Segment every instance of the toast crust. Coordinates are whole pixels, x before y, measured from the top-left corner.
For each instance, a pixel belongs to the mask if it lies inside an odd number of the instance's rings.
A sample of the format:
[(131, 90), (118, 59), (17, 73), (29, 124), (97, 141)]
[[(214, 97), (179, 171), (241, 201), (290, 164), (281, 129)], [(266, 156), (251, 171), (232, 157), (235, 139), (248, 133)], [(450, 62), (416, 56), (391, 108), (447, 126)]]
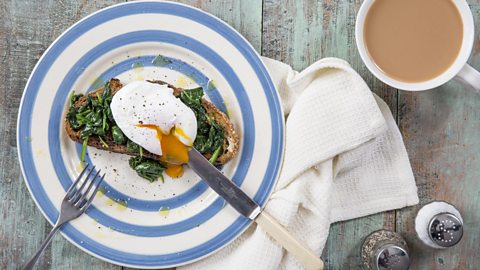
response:
[[(233, 158), (239, 150), (239, 138), (230, 119), (222, 112), (210, 102), (202, 98), (202, 105), (210, 117), (214, 118), (219, 125), (223, 127), (225, 136), (223, 147), (223, 152), (218, 157), (214, 165), (220, 165), (224, 164)], [(92, 147), (117, 153), (130, 155), (133, 156), (138, 156), (141, 154), (128, 151), (127, 146), (125, 145), (119, 145), (115, 143), (110, 133), (109, 133), (103, 138), (109, 147), (105, 148), (97, 136), (90, 136), (87, 144)], [(80, 137), (81, 130), (75, 131), (71, 126), (66, 117), (64, 123), (65, 130), (68, 136), (74, 141), (81, 143), (83, 143), (83, 141)], [(110, 88), (112, 95), (113, 95), (123, 87), (119, 79), (112, 78), (110, 81)], [(166, 85), (173, 90), (175, 96), (179, 96), (183, 89), (179, 88), (160, 80), (148, 80), (148, 82)], [(143, 157), (159, 160), (160, 156), (144, 150), (143, 153)], [(86, 103), (86, 96), (83, 96), (75, 102), (74, 106), (78, 108)], [(104, 89), (103, 87), (87, 94), (90, 96), (96, 96), (97, 92), (102, 95)], [(205, 157), (210, 159), (210, 154), (206, 154)]]

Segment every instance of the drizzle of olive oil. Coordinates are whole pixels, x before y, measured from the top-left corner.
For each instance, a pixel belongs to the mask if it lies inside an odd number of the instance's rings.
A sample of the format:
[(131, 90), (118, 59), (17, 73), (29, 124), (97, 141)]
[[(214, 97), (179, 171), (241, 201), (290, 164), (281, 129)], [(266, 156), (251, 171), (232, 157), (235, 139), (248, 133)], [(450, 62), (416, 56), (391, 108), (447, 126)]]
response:
[(190, 78), (186, 76), (181, 76), (177, 78), (176, 82), (177, 87), (184, 88), (188, 88), (186, 87), (190, 85), (189, 84), (193, 83), (193, 80)]
[(107, 205), (109, 206), (113, 206), (117, 203), (115, 201), (110, 198), (108, 198), (106, 202)]
[(128, 205), (127, 201), (119, 199), (113, 199), (109, 197), (108, 197), (106, 201), (106, 205), (114, 207), (113, 206), (119, 211), (126, 211)]
[(207, 86), (207, 90), (210, 91), (211, 91), (217, 88), (216, 85), (215, 81), (212, 79), (213, 80), (209, 80)]
[(127, 207), (128, 206), (127, 201), (123, 200), (118, 200), (117, 203), (116, 209), (120, 211), (126, 211)]
[(161, 216), (165, 218), (167, 218), (168, 214), (169, 216), (170, 210), (168, 207), (161, 207), (159, 210), (160, 217)]
[(132, 64), (132, 69), (136, 76), (135, 80), (139, 80), (140, 81), (144, 80), (144, 79), (142, 75), (144, 70), (144, 66), (143, 63), (137, 62)]
[(106, 191), (106, 190), (105, 186), (101, 186), (98, 190), (96, 195), (97, 197), (101, 197), (105, 195)]

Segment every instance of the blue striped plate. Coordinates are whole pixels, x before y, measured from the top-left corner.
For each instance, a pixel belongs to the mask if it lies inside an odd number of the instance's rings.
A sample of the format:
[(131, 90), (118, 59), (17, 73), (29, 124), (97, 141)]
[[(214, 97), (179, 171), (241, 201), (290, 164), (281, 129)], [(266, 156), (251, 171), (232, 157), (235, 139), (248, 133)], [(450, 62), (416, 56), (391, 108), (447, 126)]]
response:
[[(232, 28), (215, 17), (192, 7), (170, 2), (143, 1), (116, 5), (99, 11), (78, 22), (67, 30), (48, 48), (35, 67), (26, 86), (19, 111), (17, 137), (19, 156), (25, 181), (35, 202), (51, 224), (57, 219), (60, 202), (66, 190), (81, 168), (79, 157), (80, 146), (68, 139), (63, 128), (69, 93), (90, 91), (101, 86), (113, 76), (125, 83), (137, 80), (160, 79), (183, 88), (202, 86), (208, 99), (230, 116), (241, 139), (240, 150), (237, 156), (221, 169), (259, 204), (264, 205), (274, 185), (282, 163), (284, 136), (283, 115), (278, 95), (266, 69), (259, 56), (243, 37)], [(188, 168), (180, 179), (165, 178), (165, 183), (158, 182), (150, 183), (140, 178), (129, 168), (127, 156), (89, 148), (87, 160), (108, 173), (103, 186), (86, 214), (63, 227), (62, 234), (71, 242), (83, 250), (106, 261), (125, 266), (144, 268), (172, 267), (195, 261), (216, 251), (237, 237), (250, 225), (250, 221), (238, 214), (211, 190)]]

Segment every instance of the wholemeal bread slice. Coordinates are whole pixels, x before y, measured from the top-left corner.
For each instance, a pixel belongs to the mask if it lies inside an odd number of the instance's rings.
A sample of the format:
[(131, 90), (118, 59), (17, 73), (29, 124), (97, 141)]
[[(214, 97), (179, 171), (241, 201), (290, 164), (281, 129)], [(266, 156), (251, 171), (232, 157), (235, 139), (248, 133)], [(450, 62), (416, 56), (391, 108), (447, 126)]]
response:
[[(208, 115), (214, 119), (219, 125), (223, 127), (225, 137), (222, 151), (216, 160), (215, 164), (218, 165), (224, 164), (233, 158), (239, 150), (239, 138), (230, 119), (222, 112), (210, 102), (205, 99), (202, 99), (202, 104)], [(109, 133), (103, 138), (109, 148), (104, 147), (98, 136), (90, 136), (87, 144), (93, 147), (117, 153), (125, 154), (133, 156), (138, 156), (141, 154), (128, 151), (126, 145), (119, 145), (115, 143), (109, 131)], [(65, 117), (64, 124), (66, 132), (70, 138), (74, 141), (82, 143), (83, 141), (80, 136), (81, 130), (74, 130), (67, 119)], [(120, 80), (114, 78), (110, 80), (110, 86), (111, 94), (113, 95), (123, 87)], [(150, 80), (148, 82), (166, 85), (173, 90), (175, 96), (179, 96), (183, 89), (179, 88), (160, 80)], [(78, 108), (86, 103), (86, 96), (83, 96), (75, 102), (74, 106)], [(143, 155), (145, 158), (157, 159), (161, 158), (157, 155), (144, 150)], [(97, 93), (102, 94), (104, 89), (103, 87), (89, 93), (88, 95), (95, 97)], [(210, 154), (205, 154), (206, 159), (210, 158)]]

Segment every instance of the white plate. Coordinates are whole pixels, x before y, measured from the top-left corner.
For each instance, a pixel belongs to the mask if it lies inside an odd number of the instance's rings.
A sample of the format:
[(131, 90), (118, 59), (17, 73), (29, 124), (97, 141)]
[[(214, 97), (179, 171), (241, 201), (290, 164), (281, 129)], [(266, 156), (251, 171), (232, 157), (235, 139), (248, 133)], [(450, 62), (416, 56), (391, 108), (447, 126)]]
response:
[[(264, 205), (274, 185), (280, 169), (283, 154), (284, 132), (283, 115), (278, 96), (267, 71), (258, 55), (245, 39), (229, 26), (215, 17), (192, 7), (175, 3), (146, 1), (121, 4), (101, 10), (76, 23), (58, 38), (47, 50), (37, 64), (28, 81), (19, 110), (17, 138), (20, 161), (26, 183), (36, 203), (51, 224), (57, 219), (59, 207), (66, 190), (79, 173), (79, 145), (68, 139), (62, 127), (70, 91), (83, 92), (97, 88), (110, 78), (117, 77), (124, 83), (136, 80), (161, 79), (183, 88), (202, 86), (209, 99), (218, 107), (229, 114), (241, 139), (240, 151), (236, 157), (221, 169), (258, 203)], [(129, 168), (127, 156), (89, 148), (87, 159), (107, 174), (102, 191), (86, 214), (63, 227), (61, 231), (67, 239), (85, 251), (106, 261), (131, 267), (152, 268), (177, 266), (197, 260), (214, 252), (234, 239), (246, 229), (251, 222), (234, 211), (188, 168), (180, 179), (165, 178), (165, 183), (158, 182), (150, 183), (140, 178)]]

